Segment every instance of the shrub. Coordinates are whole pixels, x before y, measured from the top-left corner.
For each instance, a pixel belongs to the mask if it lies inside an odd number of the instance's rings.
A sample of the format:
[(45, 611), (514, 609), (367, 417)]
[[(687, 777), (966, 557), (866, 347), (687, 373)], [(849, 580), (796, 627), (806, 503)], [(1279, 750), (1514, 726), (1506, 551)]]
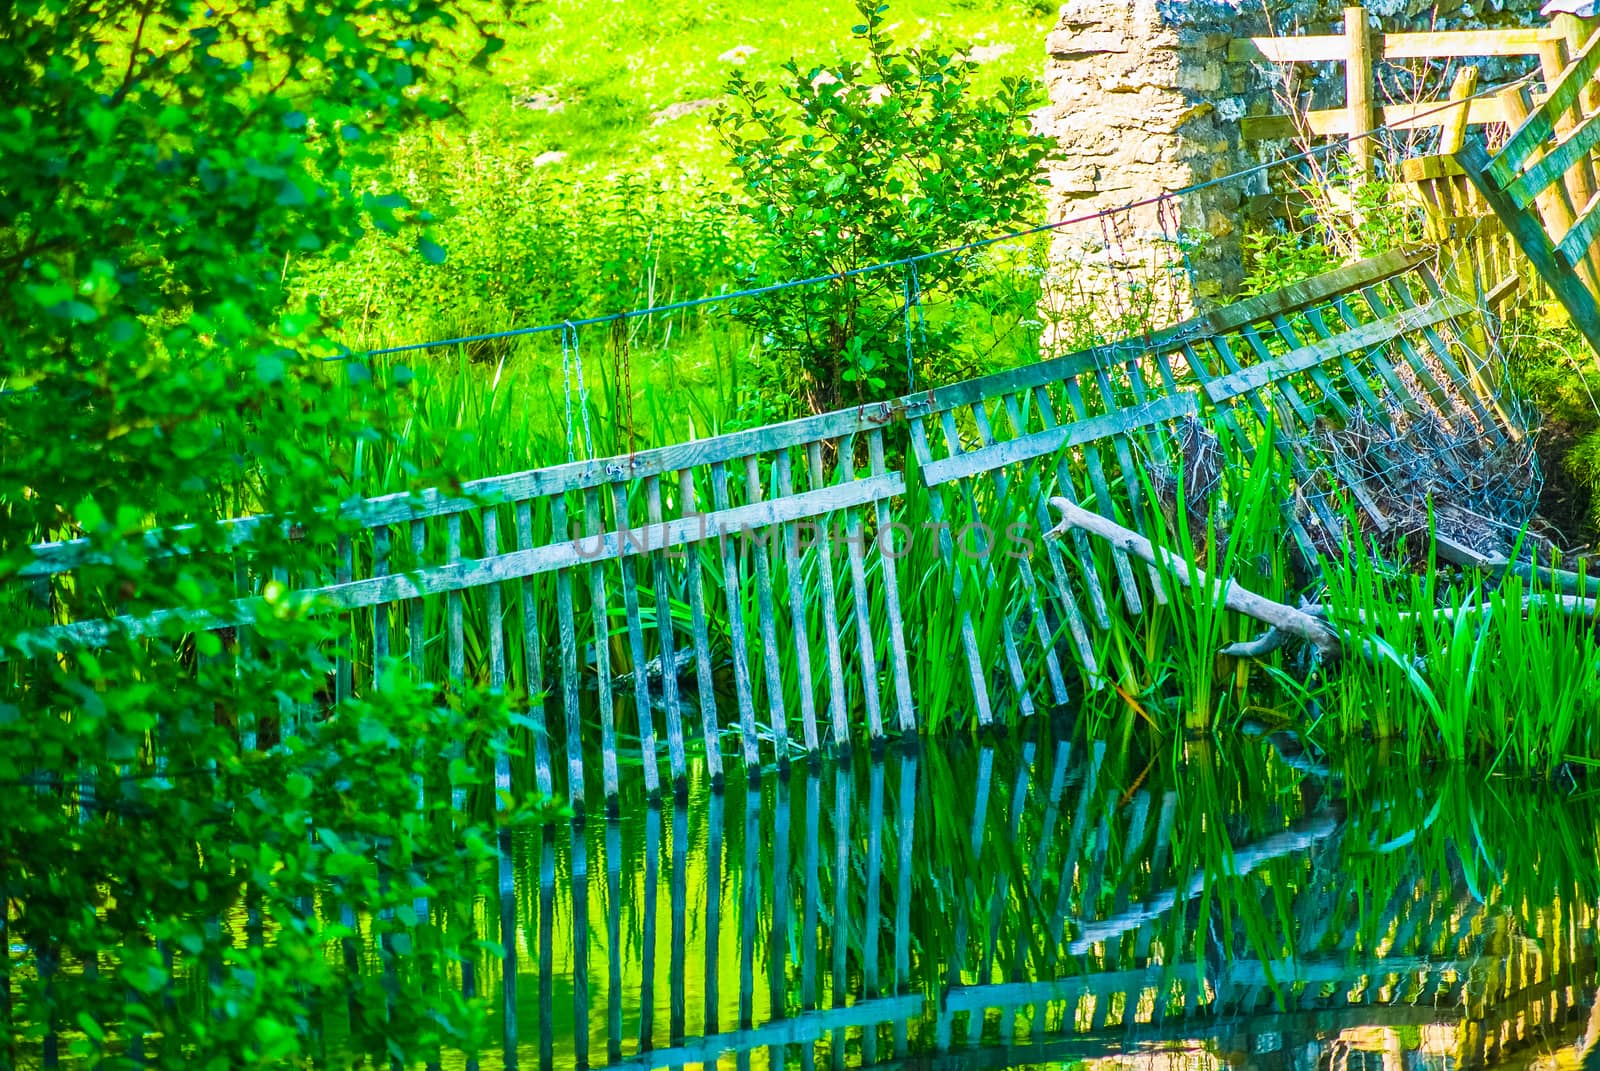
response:
[(869, 266), (968, 243), (1036, 220), (1049, 141), (1031, 132), (1028, 114), (1042, 99), (1037, 82), (1009, 79), (990, 97), (972, 89), (973, 66), (956, 52), (922, 47), (896, 48), (883, 22), (887, 6), (856, 0), (863, 21), (851, 31), (866, 58), (804, 68), (790, 60), (777, 88), (735, 72), (715, 124), (738, 172), (740, 197), (732, 200), (759, 237), (759, 250), (743, 274), (747, 284), (826, 276), (825, 283), (778, 292), (742, 305), (740, 315), (763, 337), (768, 358), (766, 383), (804, 408), (821, 411), (910, 389), (917, 361), (939, 379), (963, 358), (957, 325), (945, 316), (906, 316), (908, 299), (929, 307), (974, 297), (984, 287), (984, 258), (976, 253), (925, 259), (903, 270), (857, 274)]

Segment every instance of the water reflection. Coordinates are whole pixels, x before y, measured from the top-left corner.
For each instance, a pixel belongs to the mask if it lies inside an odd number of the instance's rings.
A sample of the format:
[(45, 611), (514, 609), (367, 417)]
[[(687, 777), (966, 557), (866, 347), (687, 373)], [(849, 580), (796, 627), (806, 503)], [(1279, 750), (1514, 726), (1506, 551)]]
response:
[[(1490, 778), (1466, 769), (1391, 769), (1374, 753), (1323, 763), (1266, 741), (1242, 741), (1220, 752), (1192, 743), (1152, 755), (1126, 745), (1038, 736), (983, 747), (955, 744), (776, 773), (657, 806), (624, 797), (620, 816), (503, 839), (482, 887), (413, 904), (418, 920), (473, 937), (474, 958), (450, 968), (449, 985), (489, 1015), (475, 1055), (439, 1052), (431, 1068), (663, 1068), (1052, 1067), (1071, 1063), (1274, 1071), (1453, 1071), (1456, 1067), (1600, 1068), (1593, 925), (1600, 882), (1600, 796)], [(330, 955), (348, 971), (350, 999), (323, 1001), (307, 1023), (323, 1066), (348, 1066), (355, 1051), (386, 1061), (385, 1032), (419, 972), (413, 929), (383, 926), (373, 948), (373, 919), (348, 919), (351, 936)], [(250, 904), (217, 923), (242, 944), (273, 940), (257, 908)], [(64, 1048), (44, 1030), (26, 1067)], [(135, 1036), (124, 1051), (138, 1063), (151, 1047)]]
[[(675, 806), (626, 805), (619, 819), (553, 830), (512, 844), (497, 878), (502, 959), (477, 971), (501, 1016), (503, 1046), (482, 1066), (597, 1067), (1005, 1067), (1099, 1060), (1124, 1065), (1402, 1071), (1511, 1062), (1552, 1068), (1587, 1064), (1594, 1041), (1594, 813), (1580, 800), (1562, 813), (1558, 845), (1516, 845), (1552, 823), (1534, 813), (1485, 830), (1481, 781), (1450, 775), (1430, 786), (1404, 775), (1362, 793), (1256, 750), (1222, 758), (1198, 749), (1175, 761), (1113, 754), (1106, 745), (1047, 740), (945, 753), (898, 754), (697, 793)], [(1549, 808), (1552, 798), (1533, 789), (1496, 797)], [(516, 905), (537, 880), (537, 923)], [(538, 1010), (518, 1004), (517, 993), (536, 991)]]

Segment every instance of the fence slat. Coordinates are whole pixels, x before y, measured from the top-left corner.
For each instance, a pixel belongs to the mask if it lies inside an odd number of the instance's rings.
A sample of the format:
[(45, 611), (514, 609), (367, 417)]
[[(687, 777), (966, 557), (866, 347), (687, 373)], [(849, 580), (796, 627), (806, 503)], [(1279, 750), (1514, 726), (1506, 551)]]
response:
[[(789, 762), (789, 740), (780, 661), (775, 622), (774, 601), (768, 545), (775, 529), (770, 527), (760, 537), (750, 532), (756, 573), (759, 621), (770, 716), (776, 757), (781, 767)], [(763, 496), (760, 469), (761, 457), (757, 453), (746, 457), (745, 472), (747, 500), (753, 503), (761, 501)]]
[[(1112, 498), (1097, 445), (1091, 442), (1084, 446), (1084, 458), (1095, 500), (1096, 510), (1109, 517), (1115, 515), (1115, 504)], [(1136, 616), (1143, 613), (1143, 605), (1126, 552), (1119, 547), (1112, 546), (1113, 564), (1118, 577), (1124, 602), (1130, 613)], [(1065, 378), (1063, 383), (1073, 420), (1082, 420), (1090, 417), (1077, 376)]]
[[(637, 722), (640, 735), (646, 794), (653, 799), (659, 794), (659, 771), (653, 712), (634, 561), (630, 556), (618, 558), (629, 639)], [(619, 482), (612, 485), (612, 493), (615, 522), (621, 540), (630, 541), (639, 539), (630, 526), (629, 508), (626, 484)], [(650, 530), (647, 524), (643, 529), (641, 550), (648, 551)], [(670, 670), (664, 660), (662, 666), (663, 677)]]
[[(740, 716), (740, 732), (746, 768), (751, 771), (759, 768), (759, 757), (748, 649), (748, 640), (745, 630), (739, 539), (743, 533), (723, 531), (718, 536), (723, 572), (736, 699)], [(727, 465), (719, 461), (711, 465), (711, 476), (714, 505), (719, 511), (730, 509)]]
[[(341, 618), (342, 627), (340, 638), (336, 641), (348, 650), (337, 655), (335, 662), (335, 703), (342, 703), (350, 699), (353, 693), (353, 668), (351, 657), (355, 644), (357, 614), (353, 612)], [(335, 575), (338, 583), (349, 583), (354, 577), (354, 551), (350, 535), (346, 532), (338, 537), (336, 552), (338, 559)]]
[[(503, 594), (499, 582), (488, 585), (485, 594), (489, 655), (489, 681), (491, 689), (496, 695), (504, 693), (507, 678), (504, 644), (504, 623)], [(512, 791), (509, 745), (509, 740), (504, 733), (496, 733), (493, 739), (496, 811), (503, 809), (510, 800)], [(489, 557), (499, 552), (499, 516), (497, 507), (489, 506), (482, 513), (484, 553)]]
[[(548, 724), (543, 671), (542, 637), (534, 591), (534, 579), (529, 576), (518, 579), (523, 628), (524, 671), (532, 729), (535, 764), (536, 788), (544, 795), (553, 794), (553, 780), (550, 762)], [(532, 506), (530, 500), (516, 502), (514, 510), (518, 550), (529, 550), (533, 547)]]
[[(372, 680), (375, 691), (380, 681), (384, 665), (391, 658), (390, 609), (389, 604), (385, 603), (373, 606), (373, 635)], [(380, 526), (374, 530), (373, 573), (375, 577), (388, 575), (390, 570), (391, 530), (389, 526)]]
[[(699, 545), (692, 545), (687, 549), (688, 586), (696, 654), (697, 685), (708, 771), (714, 786), (721, 786), (723, 778), (708, 622), (703, 589), (702, 569)], [(687, 517), (696, 513), (696, 491), (691, 468), (679, 472), (680, 503), (679, 508), (680, 516)]]
[[(894, 545), (894, 532), (888, 502), (881, 499), (875, 503), (877, 542), (890, 644), (890, 659), (896, 692), (896, 708), (898, 729), (903, 733), (913, 733), (916, 727), (915, 706), (909, 677), (908, 656), (903, 624), (898, 575), (898, 553)], [(873, 429), (868, 436), (870, 474), (876, 476), (886, 475), (887, 467), (882, 429)]]
[[(1101, 629), (1110, 629), (1110, 619), (1099, 569), (1087, 534), (1080, 529), (1074, 527), (1071, 536), (1096, 622)], [(1057, 455), (1055, 469), (1055, 492), (1075, 505), (1081, 505), (1073, 477), (1068, 453), (1064, 451)], [(1047, 431), (1058, 426), (1053, 403), (1046, 388), (1038, 386), (1035, 390), (1035, 400), (1042, 424)], [(1043, 509), (1041, 524), (1046, 526), (1044, 530), (1054, 526), (1046, 504)], [(1052, 545), (1059, 551), (1059, 546), (1052, 540)]]
[[(832, 557), (833, 514), (829, 512), (821, 516), (824, 534), (816, 547), (821, 604), (829, 673), (829, 705), (835, 748), (842, 752), (850, 748), (850, 740), (846, 716), (845, 692), (835, 580)], [(822, 490), (826, 483), (821, 443), (814, 440), (806, 445), (809, 484), (813, 492)]]
[[(652, 576), (655, 591), (658, 639), (662, 669), (662, 694), (666, 722), (670, 770), (675, 792), (681, 793), (687, 790), (685, 746), (680, 714), (678, 671), (666, 550), (661, 546), (651, 554)], [(663, 524), (663, 510), (659, 476), (648, 476), (644, 482), (648, 521), (651, 526), (660, 530)]]
[[(794, 521), (782, 524), (785, 561), (789, 585), (790, 606), (799, 685), (799, 694), (805, 746), (808, 752), (817, 752), (819, 741), (816, 720), (816, 703), (806, 609), (807, 603), (798, 544), (798, 530)], [(779, 497), (788, 497), (794, 493), (792, 466), (789, 450), (778, 450), (775, 456), (775, 481)]]
[[(594, 561), (588, 568), (595, 653), (594, 661), (602, 739), (602, 766), (603, 788), (609, 809), (614, 809), (619, 791), (618, 761), (615, 728), (615, 716), (611, 673), (609, 616), (604, 561)], [(598, 489), (589, 487), (584, 493), (586, 535), (593, 540), (605, 532)]]
[[(566, 724), (568, 764), (568, 796), (575, 811), (581, 813), (584, 807), (584, 776), (581, 740), (581, 719), (579, 681), (579, 655), (574, 608), (572, 573), (571, 569), (560, 569), (556, 574), (557, 607), (564, 709)], [(564, 494), (556, 494), (550, 499), (552, 514), (552, 539), (571, 539), (571, 528)]]

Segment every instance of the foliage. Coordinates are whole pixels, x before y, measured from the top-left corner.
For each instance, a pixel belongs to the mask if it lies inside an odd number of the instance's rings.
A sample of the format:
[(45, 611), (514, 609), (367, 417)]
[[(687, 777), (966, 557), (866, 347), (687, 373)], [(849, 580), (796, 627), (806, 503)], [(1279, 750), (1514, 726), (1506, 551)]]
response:
[(1315, 155), (1301, 164), (1306, 170), (1286, 179), (1281, 194), (1284, 200), (1283, 219), (1264, 228), (1248, 228), (1242, 237), (1246, 271), (1243, 288), (1245, 295), (1259, 294), (1306, 280), (1346, 263), (1417, 243), (1422, 239), (1420, 206), (1406, 199), (1406, 185), (1381, 179), (1356, 179), (1349, 157), (1340, 156), (1329, 163)]
[(1539, 446), (1552, 471), (1564, 472), (1568, 479), (1547, 486), (1541, 512), (1563, 530), (1570, 544), (1589, 542), (1583, 535), (1600, 525), (1600, 429), (1600, 404), (1595, 393), (1600, 381), (1592, 351), (1553, 303), (1530, 301), (1504, 324), (1501, 342), (1507, 351), (1516, 389), (1524, 392), (1540, 412)]
[[(339, 537), (340, 527), (321, 509), (347, 493), (351, 452), (387, 434), (364, 404), (331, 409), (319, 355), (332, 351), (315, 304), (288, 302), (283, 269), (288, 256), (345, 247), (371, 228), (401, 236), (428, 262), (444, 256), (404, 197), (383, 192), (380, 141), (442, 111), (432, 77), (496, 46), (474, 29), (480, 13), (431, 0), (295, 2), (226, 12), (154, 0), (143, 4), (13, 5), (0, 12), (0, 61), (12, 75), (11, 107), (0, 114), (0, 381), (0, 577), (13, 579), (38, 539), (83, 537), (86, 563), (65, 578), (10, 584), (0, 648), (8, 658), (0, 701), (0, 780), (9, 796), (0, 834), (0, 896), (8, 916), (0, 950), (24, 949), (26, 965), (1, 958), (0, 1028), (10, 1043), (54, 1030), (90, 1065), (130, 1065), (140, 1054), (166, 1067), (284, 1066), (308, 1055), (324, 1009), (346, 995), (376, 1017), (357, 1026), (362, 1049), (411, 1062), (448, 1040), (470, 1046), (483, 1006), (439, 987), (450, 963), (469, 953), (461, 933), (424, 923), (411, 939), (417, 955), (385, 1005), (377, 979), (334, 975), (324, 954), (354, 920), (391, 918), (460, 883), (495, 853), (494, 827), (450, 808), (451, 788), (489, 802), (487, 763), (510, 750), (509, 713), (499, 695), (451, 695), (387, 669), (380, 700), (340, 699), (329, 679), (343, 640), (340, 624), (283, 594), (309, 546)], [(114, 628), (103, 647), (63, 648), (34, 631), (53, 622), (158, 608), (223, 611), (241, 586), (263, 597), (241, 605), (242, 627), (195, 631), (175, 621), (144, 638)], [(245, 509), (273, 512), (294, 526), (263, 526), (227, 554), (218, 518)], [(498, 799), (508, 826), (542, 813), (542, 801)], [(250, 939), (235, 931), (242, 906), (260, 926)]]
[[(323, 308), (346, 324), (344, 336), (353, 348), (394, 345), (589, 317), (703, 296), (731, 286), (746, 233), (728, 223), (717, 185), (694, 173), (661, 174), (642, 171), (570, 174), (537, 165), (524, 148), (475, 131), (462, 138), (446, 130), (401, 138), (390, 154), (401, 194), (439, 218), (432, 233), (450, 255), (441, 266), (420, 265), (402, 237), (370, 231), (350, 257), (305, 259), (296, 265), (296, 289), (319, 296)], [(495, 360), (512, 352), (512, 341), (474, 343), (468, 350), (476, 360)], [(659, 341), (656, 331), (634, 342)]]
[(921, 363), (923, 378), (947, 378), (958, 361), (958, 327), (907, 306), (934, 306), (972, 296), (979, 257), (962, 255), (922, 260), (902, 270), (856, 274), (863, 268), (961, 244), (1034, 221), (1048, 140), (1030, 132), (1028, 116), (1039, 100), (1039, 87), (1031, 80), (1009, 79), (991, 96), (974, 93), (972, 61), (931, 47), (896, 48), (885, 25), (885, 6), (857, 0), (862, 22), (851, 31), (867, 57), (803, 69), (795, 60), (785, 65), (786, 79), (776, 88), (736, 71), (728, 87), (733, 99), (714, 120), (741, 179), (738, 210), (757, 230), (761, 251), (745, 277), (751, 286), (782, 279), (829, 277), (825, 283), (769, 295), (741, 309), (773, 358), (765, 383), (785, 390), (794, 403), (818, 411), (907, 391)]

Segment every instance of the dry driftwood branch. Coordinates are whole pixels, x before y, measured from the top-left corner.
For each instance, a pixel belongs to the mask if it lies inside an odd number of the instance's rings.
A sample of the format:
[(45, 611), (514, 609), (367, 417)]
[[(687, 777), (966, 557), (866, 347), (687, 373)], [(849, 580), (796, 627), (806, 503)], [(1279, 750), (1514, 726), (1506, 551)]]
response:
[(1281, 648), (1288, 638), (1282, 630), (1274, 626), (1250, 641), (1239, 641), (1223, 647), (1220, 653), (1231, 657), (1259, 659)]
[(1209, 578), (1198, 568), (1192, 569), (1183, 559), (1164, 548), (1157, 548), (1145, 537), (1060, 497), (1053, 497), (1048, 503), (1062, 515), (1062, 522), (1048, 533), (1047, 537), (1058, 538), (1075, 527), (1105, 539), (1130, 554), (1152, 565), (1169, 569), (1180, 584), (1189, 588), (1203, 586), (1228, 609), (1246, 615), (1284, 633), (1311, 642), (1324, 657), (1338, 658), (1343, 650), (1339, 636), (1326, 622), (1299, 609), (1271, 600), (1242, 588), (1231, 580), (1225, 582)]

